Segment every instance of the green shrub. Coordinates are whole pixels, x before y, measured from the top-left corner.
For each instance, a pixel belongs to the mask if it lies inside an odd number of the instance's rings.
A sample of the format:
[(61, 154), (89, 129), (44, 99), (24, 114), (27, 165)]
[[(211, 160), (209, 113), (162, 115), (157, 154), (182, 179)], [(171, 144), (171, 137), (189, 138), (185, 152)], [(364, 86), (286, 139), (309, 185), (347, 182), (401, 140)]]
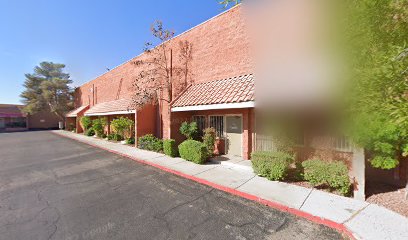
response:
[(95, 132), (98, 137), (103, 137), (104, 133), (105, 126), (107, 125), (107, 119), (105, 118), (97, 118), (99, 119), (94, 119), (92, 122), (92, 128), (93, 128)]
[(132, 128), (134, 125), (134, 121), (130, 119), (122, 117), (118, 118), (111, 121), (111, 125), (112, 127), (114, 132), (122, 136), (127, 137), (131, 137), (132, 129)]
[(216, 132), (214, 128), (211, 127), (209, 128), (204, 129), (203, 143), (206, 147), (208, 152), (208, 156), (212, 156), (214, 151), (214, 146), (216, 138)]
[(108, 140), (120, 141), (124, 138), (122, 136), (116, 133), (111, 133), (113, 134), (110, 134), (107, 136)]
[(198, 127), (196, 122), (190, 122), (192, 123), (184, 122), (181, 125), (180, 129), (180, 133), (184, 135), (187, 139), (191, 140), (192, 139), (197, 135), (198, 131)]
[(108, 136), (104, 133), (99, 136), (104, 139)]
[(276, 152), (256, 151), (251, 154), (252, 163), (255, 173), (261, 176), (265, 177), (270, 180), (283, 180), (287, 175), (289, 170), (290, 164), (294, 161), (294, 157), (288, 153), (282, 152)]
[(126, 144), (133, 145), (131, 144), (135, 144), (135, 138), (133, 137), (128, 138), (126, 140)]
[(178, 155), (178, 149), (176, 143), (174, 139), (165, 139), (167, 140), (163, 140), (163, 149), (165, 154), (171, 157), (177, 157)]
[(316, 159), (311, 160), (307, 160), (302, 163), (304, 170), (303, 176), (305, 180), (309, 182), (314, 186), (326, 185), (333, 189), (337, 189), (341, 194), (346, 195), (349, 193), (351, 185), (350, 179), (349, 179), (347, 166), (342, 162), (338, 161), (334, 162), (327, 162)]
[(93, 128), (90, 128), (86, 130), (85, 135), (88, 136), (94, 136), (95, 134), (95, 132)]
[(151, 134), (147, 134), (139, 138), (138, 144), (138, 148), (151, 151), (157, 152), (161, 152), (163, 149), (163, 141), (160, 139)]
[(207, 158), (207, 154), (208, 150), (204, 144), (198, 141), (192, 140), (186, 140), (179, 145), (178, 150), (179, 148), (179, 153), (181, 157), (182, 158), (186, 160), (191, 161), (198, 164), (202, 164), (206, 162)]
[(80, 122), (85, 131), (86, 131), (92, 126), (92, 122), (90, 118), (91, 117), (86, 116), (82, 116), (84, 117), (81, 117)]

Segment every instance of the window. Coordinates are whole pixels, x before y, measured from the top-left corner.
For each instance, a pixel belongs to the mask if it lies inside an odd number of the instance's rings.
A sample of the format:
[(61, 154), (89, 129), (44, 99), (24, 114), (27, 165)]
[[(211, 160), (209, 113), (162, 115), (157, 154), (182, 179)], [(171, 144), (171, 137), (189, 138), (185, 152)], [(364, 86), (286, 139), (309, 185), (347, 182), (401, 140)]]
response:
[(224, 137), (224, 116), (210, 116), (210, 122), (209, 126), (212, 127), (216, 130), (216, 136), (219, 137)]
[(334, 146), (333, 146), (336, 151), (345, 152), (352, 152), (353, 150), (353, 146), (350, 141), (350, 139), (344, 136), (340, 137), (338, 137), (334, 138)]
[(206, 120), (205, 116), (193, 116), (192, 119), (192, 121), (196, 122), (199, 130), (199, 134), (202, 135), (203, 133), (203, 131), (206, 127)]

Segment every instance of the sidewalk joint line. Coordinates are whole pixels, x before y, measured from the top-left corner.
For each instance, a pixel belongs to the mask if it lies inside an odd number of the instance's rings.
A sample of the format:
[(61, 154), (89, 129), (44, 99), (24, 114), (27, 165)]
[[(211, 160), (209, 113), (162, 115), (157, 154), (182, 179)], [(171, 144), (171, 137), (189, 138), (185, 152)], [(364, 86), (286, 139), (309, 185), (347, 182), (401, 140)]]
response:
[(300, 209), (301, 209), (311, 194), (313, 190), (314, 192), (314, 188), (313, 187), (306, 197), (299, 208)]
[(245, 184), (257, 176), (255, 175), (253, 176), (249, 179), (234, 189), (237, 189)]
[(367, 205), (357, 211), (353, 214), (352, 214), (350, 218), (349, 218), (343, 222), (341, 223), (344, 224), (345, 224), (350, 221), (356, 216), (359, 214), (365, 209), (372, 204), (370, 203), (367, 204)]
[(201, 172), (191, 175), (192, 176), (196, 176), (205, 172), (215, 169), (216, 168), (220, 166), (214, 166), (213, 168), (207, 169)]

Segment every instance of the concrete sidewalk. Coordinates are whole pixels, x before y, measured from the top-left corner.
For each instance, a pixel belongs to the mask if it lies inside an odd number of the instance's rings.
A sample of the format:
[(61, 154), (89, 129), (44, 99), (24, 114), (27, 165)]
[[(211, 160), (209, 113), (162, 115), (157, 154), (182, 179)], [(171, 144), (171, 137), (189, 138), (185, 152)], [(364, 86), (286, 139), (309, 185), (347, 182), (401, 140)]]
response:
[(172, 158), (165, 155), (99, 139), (65, 131), (52, 131), (55, 133), (131, 158), (176, 174), (214, 187), (250, 199), (260, 202), (279, 209), (337, 229), (351, 235), (357, 239), (408, 239), (408, 218), (386, 209), (377, 205), (344, 197), (313, 189), (306, 188), (281, 182), (271, 181), (255, 175), (252, 171), (248, 171), (248, 163), (230, 162), (226, 164), (217, 164), (213, 162), (203, 165), (198, 165), (179, 158)]

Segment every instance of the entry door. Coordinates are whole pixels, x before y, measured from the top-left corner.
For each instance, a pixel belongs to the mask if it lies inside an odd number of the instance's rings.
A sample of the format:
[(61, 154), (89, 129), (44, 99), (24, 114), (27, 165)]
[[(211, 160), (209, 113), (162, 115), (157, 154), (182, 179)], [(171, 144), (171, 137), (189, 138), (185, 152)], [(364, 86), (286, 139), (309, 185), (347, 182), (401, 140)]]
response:
[(242, 156), (242, 117), (240, 116), (226, 116), (226, 125), (227, 145), (226, 143), (227, 150), (227, 154), (233, 156)]
[(5, 119), (4, 118), (0, 118), (0, 129), (3, 128), (5, 128)]

